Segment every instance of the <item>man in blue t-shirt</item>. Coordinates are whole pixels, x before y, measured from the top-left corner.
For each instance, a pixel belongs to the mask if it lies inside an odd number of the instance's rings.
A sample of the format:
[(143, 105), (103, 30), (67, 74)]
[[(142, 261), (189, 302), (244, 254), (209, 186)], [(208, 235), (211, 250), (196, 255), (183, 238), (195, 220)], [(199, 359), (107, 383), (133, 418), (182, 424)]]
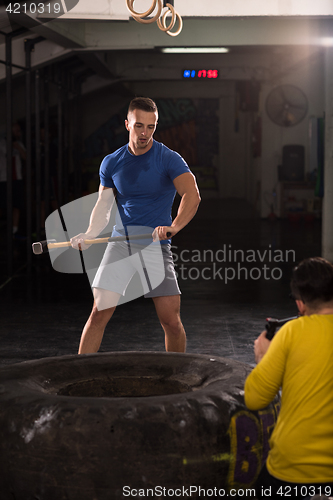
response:
[[(194, 216), (201, 200), (194, 176), (181, 156), (153, 139), (158, 119), (157, 105), (150, 98), (135, 98), (130, 103), (125, 126), (129, 133), (129, 143), (111, 154), (105, 157), (100, 168), (100, 179), (99, 198), (91, 214), (90, 223), (86, 233), (82, 233), (71, 239), (72, 246), (83, 250), (88, 247), (83, 240), (96, 238), (106, 226), (109, 221), (113, 200), (116, 199), (118, 210), (113, 236), (127, 234), (127, 227), (132, 228), (146, 226), (153, 228), (152, 234), (155, 241), (160, 239), (165, 269), (165, 277), (161, 284), (144, 295), (152, 298), (160, 321), (165, 333), (165, 346), (167, 351), (178, 352), (186, 352), (186, 334), (180, 318), (180, 292), (177, 281), (172, 258), (170, 238), (178, 233)], [(114, 261), (121, 262), (128, 251), (128, 242), (116, 246), (109, 244), (93, 283), (94, 305), (90, 316), (84, 328), (80, 343), (79, 354), (97, 352), (100, 346), (106, 325), (112, 316), (120, 297), (124, 295), (127, 284), (135, 270), (125, 264), (121, 272), (109, 273), (107, 264)], [(177, 215), (172, 222), (171, 210), (176, 191), (182, 196)]]

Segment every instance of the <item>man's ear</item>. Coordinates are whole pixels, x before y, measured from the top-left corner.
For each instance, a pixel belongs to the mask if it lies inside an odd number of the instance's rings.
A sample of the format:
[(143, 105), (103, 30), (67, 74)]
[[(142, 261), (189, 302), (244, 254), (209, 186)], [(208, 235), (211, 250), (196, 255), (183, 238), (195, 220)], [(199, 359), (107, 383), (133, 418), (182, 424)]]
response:
[(297, 307), (301, 315), (304, 315), (306, 310), (306, 307), (303, 301), (298, 299), (296, 301)]
[(125, 127), (127, 130), (128, 132), (129, 130), (129, 123), (127, 119), (125, 119)]

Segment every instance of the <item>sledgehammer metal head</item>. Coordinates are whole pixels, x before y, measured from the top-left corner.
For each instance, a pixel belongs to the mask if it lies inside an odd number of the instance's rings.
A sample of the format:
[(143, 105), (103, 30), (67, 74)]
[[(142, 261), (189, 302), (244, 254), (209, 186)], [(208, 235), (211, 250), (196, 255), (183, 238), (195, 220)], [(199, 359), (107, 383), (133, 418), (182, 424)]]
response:
[(50, 239), (52, 240), (46, 240), (38, 242), (33, 243), (32, 245), (32, 249), (34, 254), (39, 255), (44, 253), (48, 253), (49, 250), (48, 245), (48, 244), (57, 242), (56, 241), (55, 239)]

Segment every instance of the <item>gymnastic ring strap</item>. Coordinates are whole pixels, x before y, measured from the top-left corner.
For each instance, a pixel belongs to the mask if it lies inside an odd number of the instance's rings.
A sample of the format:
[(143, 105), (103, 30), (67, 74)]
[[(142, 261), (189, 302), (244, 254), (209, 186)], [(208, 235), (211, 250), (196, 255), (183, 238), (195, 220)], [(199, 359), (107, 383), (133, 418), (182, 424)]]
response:
[[(163, 14), (161, 17), (162, 21), (159, 19), (157, 20), (157, 24), (160, 30), (164, 32), (166, 32), (170, 30), (174, 27), (176, 20), (176, 12), (174, 8), (171, 4), (167, 3), (166, 5), (167, 9)], [(169, 26), (166, 26), (166, 16), (171, 12), (172, 17)]]

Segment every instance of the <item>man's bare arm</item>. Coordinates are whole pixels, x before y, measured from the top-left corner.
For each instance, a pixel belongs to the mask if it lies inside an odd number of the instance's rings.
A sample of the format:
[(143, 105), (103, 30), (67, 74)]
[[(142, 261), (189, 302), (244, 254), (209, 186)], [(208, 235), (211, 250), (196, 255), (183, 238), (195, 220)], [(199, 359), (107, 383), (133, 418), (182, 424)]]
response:
[(115, 197), (115, 193), (113, 189), (100, 185), (99, 190), (99, 197), (91, 213), (89, 225), (85, 233), (81, 233), (70, 239), (73, 248), (80, 249), (84, 250), (90, 246), (84, 244), (84, 239), (94, 239), (102, 232), (109, 222), (111, 212)]
[(159, 226), (155, 228), (154, 235), (158, 235), (158, 239), (163, 240), (167, 239), (167, 232), (170, 232), (172, 237), (187, 225), (194, 216), (201, 200), (197, 184), (194, 175), (189, 172), (180, 175), (174, 179), (174, 184), (178, 193), (181, 197), (181, 201), (178, 210), (177, 215), (170, 226)]

